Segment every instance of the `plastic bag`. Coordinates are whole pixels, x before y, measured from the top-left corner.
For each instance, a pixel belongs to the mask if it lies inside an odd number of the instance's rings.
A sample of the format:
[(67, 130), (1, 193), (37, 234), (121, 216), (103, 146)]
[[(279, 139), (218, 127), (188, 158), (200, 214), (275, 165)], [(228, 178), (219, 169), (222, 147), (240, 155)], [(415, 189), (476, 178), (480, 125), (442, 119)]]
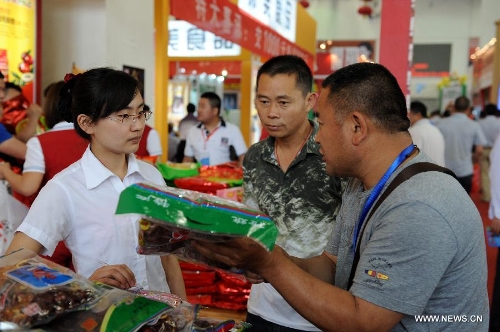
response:
[[(4, 124), (6, 128), (10, 133), (14, 135), (18, 133), (23, 129), (26, 124), (27, 120), (27, 115), (26, 111), (30, 104), (29, 102), (23, 94), (19, 94), (19, 95), (10, 99), (6, 101), (2, 102), (3, 112), (1, 117), (0, 122)], [(44, 132), (47, 130), (47, 126), (45, 123), (45, 117), (40, 117), (38, 125), (36, 129), (36, 133), (39, 134)]]
[(199, 170), (198, 169), (200, 165), (199, 163), (176, 163), (168, 161), (165, 163), (155, 163), (158, 169), (162, 175), (166, 180), (173, 180), (179, 178), (195, 176), (199, 174)]
[(70, 312), (87, 309), (96, 303), (105, 294), (91, 282), (68, 269), (53, 263), (38, 256), (33, 252), (26, 249), (22, 249), (0, 258), (0, 299), (0, 321), (14, 324), (22, 328), (28, 328), (46, 323)]
[[(98, 286), (105, 290), (105, 294), (99, 302), (95, 306), (88, 310), (71, 313), (40, 327), (49, 331), (66, 332), (109, 332), (122, 331), (126, 332), (139, 331), (171, 331), (188, 332), (190, 331), (196, 315), (196, 307), (187, 303), (183, 303), (174, 308), (167, 303), (154, 300), (123, 290), (118, 289), (105, 285), (99, 284)], [(160, 329), (167, 326), (171, 329)]]
[[(165, 254), (172, 253), (177, 255), (184, 260), (212, 264), (190, 247), (189, 239), (195, 239), (218, 242), (231, 240), (236, 237), (247, 236), (259, 243), (267, 250), (272, 250), (277, 237), (278, 231), (273, 221), (266, 215), (241, 203), (198, 192), (146, 183), (139, 183), (127, 187), (120, 195), (116, 214), (137, 214), (143, 217), (140, 221), (139, 245), (138, 252), (145, 254)], [(217, 262), (216, 267), (220, 267)]]
[(27, 214), (28, 210), (27, 206), (22, 203), (12, 196), (9, 191), (9, 187), (6, 181), (2, 180), (0, 183), (0, 255), (4, 254), (13, 238), (15, 231), (24, 219)]

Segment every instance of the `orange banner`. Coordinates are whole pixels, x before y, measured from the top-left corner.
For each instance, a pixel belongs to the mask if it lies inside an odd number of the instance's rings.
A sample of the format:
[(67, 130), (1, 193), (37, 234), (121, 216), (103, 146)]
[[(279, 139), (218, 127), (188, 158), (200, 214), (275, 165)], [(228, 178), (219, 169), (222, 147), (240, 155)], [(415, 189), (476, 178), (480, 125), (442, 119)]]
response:
[[(213, 0), (209, 2), (205, 0), (187, 0), (183, 1), (171, 1), (171, 14), (177, 19), (184, 20), (202, 29), (213, 33), (227, 40), (237, 44), (263, 57), (271, 57), (283, 54), (293, 54), (302, 57), (312, 68), (313, 60), (313, 55), (292, 43), (270, 28), (254, 19), (228, 0)], [(189, 42), (195, 43), (195, 41), (186, 40)], [(197, 47), (194, 43), (193, 47)]]

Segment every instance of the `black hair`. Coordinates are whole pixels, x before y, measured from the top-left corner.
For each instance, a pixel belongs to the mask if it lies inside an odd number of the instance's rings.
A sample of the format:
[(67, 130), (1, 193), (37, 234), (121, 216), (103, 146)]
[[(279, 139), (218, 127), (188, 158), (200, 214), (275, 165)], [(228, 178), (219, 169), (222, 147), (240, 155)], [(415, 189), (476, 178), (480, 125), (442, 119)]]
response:
[(497, 116), (498, 112), (498, 109), (496, 104), (494, 104), (490, 103), (490, 104), (485, 105), (484, 110), (485, 114), (488, 115), (492, 115)]
[(17, 91), (21, 93), (22, 93), (22, 88), (18, 85), (12, 82), (6, 82), (5, 85), (5, 89), (12, 89)]
[(424, 103), (423, 103), (419, 101), (412, 101), (410, 105), (410, 112), (414, 114), (419, 114), (423, 117), (421, 118), (427, 118), (427, 108)]
[(145, 104), (144, 103), (143, 110), (146, 111), (150, 111), (150, 109), (149, 105)]
[(212, 92), (205, 92), (200, 96), (200, 100), (202, 98), (208, 99), (210, 104), (211, 108), (217, 108), (218, 110), (218, 114), (220, 114), (221, 104), (221, 100), (219, 96), (216, 93)]
[(430, 115), (432, 117), (438, 115), (436, 116), (441, 116), (441, 111), (439, 109), (435, 109), (437, 110), (432, 111)]
[(187, 108), (187, 112), (190, 113), (194, 113), (196, 109), (195, 105), (192, 103), (188, 103)]
[(139, 82), (134, 78), (128, 74), (122, 71), (110, 68), (96, 68), (74, 76), (74, 77), (65, 83), (60, 92), (59, 109), (64, 120), (75, 123), (75, 129), (79, 135), (85, 139), (90, 140), (90, 136), (81, 129), (77, 122), (77, 117), (81, 114), (87, 115), (93, 123), (127, 107), (139, 91)]
[(463, 112), (468, 110), (470, 106), (470, 102), (468, 98), (464, 96), (462, 96), (457, 98), (456, 97), (454, 104), (455, 111), (459, 112)]
[(368, 116), (382, 129), (389, 133), (407, 131), (410, 125), (410, 121), (407, 115), (407, 110), (405, 97), (396, 79), (387, 68), (379, 64), (366, 62), (349, 65), (339, 69), (325, 79), (322, 84), (323, 88), (328, 89), (328, 102), (334, 105), (336, 119), (339, 123), (347, 116), (354, 111), (360, 111)]
[(5, 77), (1, 71), (0, 72), (0, 79), (4, 79)]
[(271, 77), (282, 74), (294, 76), (296, 80), (296, 86), (302, 93), (304, 97), (312, 90), (313, 75), (305, 60), (295, 55), (281, 55), (272, 58), (265, 62), (259, 69), (257, 73), (256, 84), (256, 90), (258, 87), (260, 75), (265, 74)]
[(59, 110), (58, 105), (60, 92), (65, 83), (62, 81), (58, 81), (60, 82), (55, 82), (49, 85), (44, 91), (45, 98), (43, 107), (46, 123), (48, 128), (52, 128), (58, 123), (64, 120), (61, 113)]

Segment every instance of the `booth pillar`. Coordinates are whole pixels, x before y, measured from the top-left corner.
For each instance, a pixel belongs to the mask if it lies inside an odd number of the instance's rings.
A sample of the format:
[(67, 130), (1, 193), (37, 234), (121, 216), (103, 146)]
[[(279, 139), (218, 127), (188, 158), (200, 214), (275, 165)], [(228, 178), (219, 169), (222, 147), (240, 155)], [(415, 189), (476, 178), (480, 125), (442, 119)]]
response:
[(500, 41), (500, 20), (495, 22), (496, 26), (496, 37), (497, 43), (495, 47), (493, 63), (493, 70), (492, 85), (490, 91), (489, 102), (491, 103), (498, 104), (498, 97), (500, 85), (500, 50), (498, 46), (498, 42)]
[(170, 12), (170, 1), (155, 0), (154, 4), (155, 48), (155, 78), (154, 82), (155, 100), (155, 112), (154, 116), (155, 128), (159, 134), (160, 140), (163, 144), (163, 153), (159, 162), (165, 162), (167, 159), (168, 146), (167, 105), (167, 90), (169, 78), (169, 69), (167, 49), (168, 41), (168, 20)]

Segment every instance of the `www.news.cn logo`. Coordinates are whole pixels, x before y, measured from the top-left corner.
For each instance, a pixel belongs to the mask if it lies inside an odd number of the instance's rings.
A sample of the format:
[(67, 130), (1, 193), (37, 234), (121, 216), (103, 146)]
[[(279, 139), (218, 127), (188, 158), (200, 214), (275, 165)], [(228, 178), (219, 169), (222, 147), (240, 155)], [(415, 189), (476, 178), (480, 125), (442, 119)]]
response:
[(482, 315), (415, 315), (415, 322), (428, 323), (479, 323), (484, 321)]

